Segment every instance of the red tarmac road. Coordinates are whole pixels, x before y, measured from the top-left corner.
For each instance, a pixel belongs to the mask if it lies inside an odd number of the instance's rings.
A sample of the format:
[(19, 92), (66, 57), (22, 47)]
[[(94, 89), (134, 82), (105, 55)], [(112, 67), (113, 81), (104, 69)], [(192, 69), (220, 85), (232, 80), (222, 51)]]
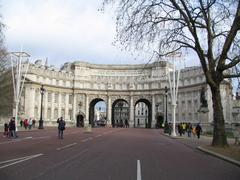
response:
[(220, 180), (225, 179), (229, 180), (240, 179), (240, 168), (234, 165), (212, 156), (206, 154), (190, 146), (187, 146), (180, 141), (161, 135), (159, 130), (155, 129), (94, 128), (91, 133), (86, 133), (84, 129), (80, 128), (69, 128), (65, 131), (63, 140), (57, 139), (57, 130), (54, 128), (49, 129), (19, 132), (19, 138), (16, 139), (0, 138), (0, 180), (26, 180), (30, 179), (43, 180), (61, 180), (65, 179), (70, 180), (176, 180), (187, 179)]

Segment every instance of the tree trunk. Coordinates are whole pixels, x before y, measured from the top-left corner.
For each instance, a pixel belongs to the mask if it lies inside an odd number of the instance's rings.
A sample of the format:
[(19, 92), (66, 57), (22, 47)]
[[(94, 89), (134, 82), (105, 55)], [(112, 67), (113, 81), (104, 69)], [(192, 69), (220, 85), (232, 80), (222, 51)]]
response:
[(213, 110), (214, 126), (213, 138), (212, 142), (212, 146), (217, 146), (221, 147), (228, 146), (227, 139), (225, 132), (225, 123), (224, 119), (223, 110), (221, 99), (220, 90), (220, 84), (218, 84), (216, 88), (214, 85), (214, 87), (210, 85), (212, 93)]

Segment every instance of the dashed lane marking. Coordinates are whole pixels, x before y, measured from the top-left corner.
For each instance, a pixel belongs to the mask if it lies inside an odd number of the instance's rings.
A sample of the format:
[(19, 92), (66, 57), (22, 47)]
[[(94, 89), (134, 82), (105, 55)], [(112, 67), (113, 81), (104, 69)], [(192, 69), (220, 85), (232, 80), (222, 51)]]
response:
[(77, 144), (78, 143), (71, 143), (73, 144), (69, 144), (67, 145), (56, 149), (57, 151), (65, 149), (73, 146)]
[(4, 164), (6, 165), (0, 166), (0, 170), (1, 169), (17, 164), (28, 160), (44, 155), (42, 154), (37, 154), (35, 155), (27, 156), (14, 159), (4, 161), (0, 162), (0, 164)]
[(140, 160), (137, 160), (137, 180), (141, 180), (141, 165)]

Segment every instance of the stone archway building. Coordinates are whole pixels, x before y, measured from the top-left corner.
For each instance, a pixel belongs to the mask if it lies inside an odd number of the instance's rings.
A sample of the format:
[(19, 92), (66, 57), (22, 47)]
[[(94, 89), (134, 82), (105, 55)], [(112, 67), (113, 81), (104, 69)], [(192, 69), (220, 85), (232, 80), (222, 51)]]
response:
[[(136, 102), (145, 102), (149, 110), (148, 119), (150, 123), (148, 127), (155, 127), (157, 114), (162, 114), (165, 118), (166, 111), (165, 86), (168, 86), (168, 80), (165, 74), (172, 68), (171, 64), (165, 61), (155, 62), (151, 64), (125, 65), (115, 65), (93, 64), (82, 62), (65, 63), (58, 71), (54, 67), (42, 65), (41, 61), (36, 61), (35, 64), (30, 64), (20, 105), (21, 109), (26, 117), (30, 117), (38, 120), (40, 116), (40, 94), (39, 89), (42, 84), (46, 90), (43, 102), (43, 113), (44, 125), (56, 125), (56, 119), (62, 115), (69, 125), (76, 125), (77, 117), (80, 113), (84, 119), (84, 124), (89, 124), (92, 114), (93, 106), (100, 100), (106, 102), (107, 125), (112, 126), (112, 106), (117, 100), (121, 99), (128, 103), (129, 107), (129, 123), (131, 128), (136, 125), (135, 114), (134, 114)], [(204, 75), (200, 66), (186, 68), (181, 70), (179, 85), (179, 89), (178, 104), (176, 114), (176, 122), (190, 122), (195, 123), (199, 122), (208, 124), (212, 122), (212, 107), (210, 90), (206, 84)], [(224, 115), (227, 121), (231, 121), (231, 110), (232, 95), (230, 82), (224, 81), (221, 87), (223, 96)], [(204, 115), (204, 119), (201, 119), (201, 115), (197, 112), (200, 106), (200, 93), (203, 86), (205, 89), (209, 107), (209, 112)], [(167, 113), (168, 119), (171, 123), (171, 101), (170, 94), (168, 94), (168, 106)], [(1, 88), (7, 87), (11, 89), (8, 94), (13, 93), (11, 81)], [(7, 111), (8, 115), (3, 113), (1, 115), (2, 121), (12, 113), (12, 108), (11, 112)], [(11, 75), (11, 73), (6, 73), (5, 76)]]

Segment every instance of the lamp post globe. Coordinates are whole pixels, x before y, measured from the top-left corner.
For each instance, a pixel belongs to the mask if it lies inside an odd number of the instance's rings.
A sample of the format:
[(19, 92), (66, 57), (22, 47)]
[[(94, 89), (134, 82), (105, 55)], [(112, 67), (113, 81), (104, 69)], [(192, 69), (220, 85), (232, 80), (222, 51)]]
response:
[(41, 103), (40, 116), (39, 125), (38, 129), (43, 129), (44, 128), (43, 125), (43, 119), (42, 115), (43, 105), (43, 97), (45, 90), (43, 87), (43, 84), (40, 89), (41, 99)]

